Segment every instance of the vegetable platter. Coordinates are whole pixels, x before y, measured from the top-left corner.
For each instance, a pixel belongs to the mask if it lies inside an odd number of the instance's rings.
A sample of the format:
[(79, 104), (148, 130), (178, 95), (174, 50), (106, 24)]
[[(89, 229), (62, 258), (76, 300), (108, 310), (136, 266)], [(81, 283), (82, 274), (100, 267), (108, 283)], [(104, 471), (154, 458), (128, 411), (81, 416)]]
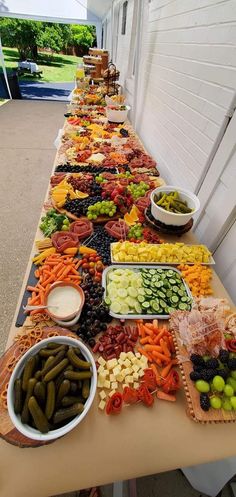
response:
[(110, 309), (110, 313), (114, 318), (133, 319), (168, 319), (171, 313), (175, 308), (179, 309), (186, 310), (191, 308), (192, 299), (190, 291), (186, 284), (181, 277), (181, 273), (176, 269), (169, 266), (154, 266), (151, 268), (147, 266), (127, 265), (114, 265), (106, 268), (103, 272), (102, 283), (105, 290), (105, 301)]
[(235, 339), (236, 323), (235, 315), (225, 299), (210, 298), (197, 299), (193, 310), (180, 315), (179, 311), (173, 313), (170, 320), (170, 328), (172, 332), (176, 352), (179, 363), (188, 406), (187, 410), (188, 414), (194, 421), (202, 423), (236, 422), (236, 343)]

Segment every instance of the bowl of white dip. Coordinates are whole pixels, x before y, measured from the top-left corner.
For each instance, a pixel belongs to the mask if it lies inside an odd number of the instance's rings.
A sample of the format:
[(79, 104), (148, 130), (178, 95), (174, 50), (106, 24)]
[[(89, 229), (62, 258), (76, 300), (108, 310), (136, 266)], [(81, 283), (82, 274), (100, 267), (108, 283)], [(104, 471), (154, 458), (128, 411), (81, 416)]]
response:
[(56, 322), (60, 324), (71, 326), (76, 323), (80, 316), (85, 300), (84, 293), (80, 286), (73, 283), (59, 281), (52, 284), (46, 293), (45, 298), (45, 305), (48, 306), (46, 310), (49, 316)]

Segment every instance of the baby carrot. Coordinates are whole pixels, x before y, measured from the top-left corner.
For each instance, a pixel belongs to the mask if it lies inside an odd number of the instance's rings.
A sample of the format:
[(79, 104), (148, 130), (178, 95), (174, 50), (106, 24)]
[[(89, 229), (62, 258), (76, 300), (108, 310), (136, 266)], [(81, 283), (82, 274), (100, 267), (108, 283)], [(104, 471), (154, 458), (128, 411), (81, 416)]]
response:
[(143, 345), (149, 343), (149, 339), (150, 340), (149, 336), (147, 337), (145, 337), (140, 339), (140, 343)]
[(158, 333), (159, 334), (155, 337), (154, 342), (156, 345), (164, 335), (166, 332), (165, 328), (164, 328)]
[(161, 372), (161, 376), (162, 378), (166, 378), (168, 375), (173, 365), (172, 361), (170, 361), (169, 364), (164, 367)]
[(168, 363), (171, 361), (169, 357), (165, 355), (164, 354), (157, 351), (154, 351), (153, 353), (155, 357), (157, 357), (159, 359)]
[(171, 356), (171, 354), (166, 343), (162, 338), (160, 341), (160, 345), (165, 355), (169, 357)]
[(150, 366), (154, 373), (156, 378), (157, 385), (160, 386), (161, 386), (161, 377), (156, 365), (155, 364), (151, 364), (151, 366)]
[(150, 362), (154, 362), (153, 361), (152, 359), (146, 351), (140, 347), (136, 350), (141, 354), (147, 357), (147, 358)]
[(154, 351), (163, 352), (162, 348), (161, 347), (161, 346), (156, 345), (152, 345), (148, 344), (144, 346), (145, 351), (150, 352), (148, 351), (152, 352)]
[(37, 287), (27, 286), (27, 290), (33, 292), (39, 292), (39, 289)]
[(157, 394), (157, 398), (161, 400), (165, 400), (167, 401), (174, 402), (176, 401), (176, 397), (174, 395), (168, 394), (165, 393), (159, 390), (158, 389), (156, 396)]

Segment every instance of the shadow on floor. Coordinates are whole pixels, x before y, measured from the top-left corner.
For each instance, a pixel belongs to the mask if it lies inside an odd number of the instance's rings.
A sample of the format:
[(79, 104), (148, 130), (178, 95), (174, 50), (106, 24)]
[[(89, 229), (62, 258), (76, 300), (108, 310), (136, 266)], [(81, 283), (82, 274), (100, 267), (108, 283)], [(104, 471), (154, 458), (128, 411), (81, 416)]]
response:
[(65, 101), (70, 93), (74, 87), (74, 83), (48, 83), (32, 81), (20, 81), (20, 88), (23, 99), (35, 99), (56, 100), (60, 100)]

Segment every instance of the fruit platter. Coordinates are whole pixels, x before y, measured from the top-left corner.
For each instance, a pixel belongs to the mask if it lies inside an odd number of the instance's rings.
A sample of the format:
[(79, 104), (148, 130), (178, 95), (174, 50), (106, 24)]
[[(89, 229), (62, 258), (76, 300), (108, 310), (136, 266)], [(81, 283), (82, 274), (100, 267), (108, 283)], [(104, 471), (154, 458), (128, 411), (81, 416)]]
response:
[[(231, 312), (230, 307), (225, 299), (209, 298), (196, 298), (192, 311), (185, 311), (180, 314), (178, 310), (172, 313), (170, 321), (170, 329), (174, 335), (174, 341), (181, 372), (188, 405), (188, 414), (197, 422), (227, 422), (236, 420), (235, 412), (236, 400), (236, 376), (235, 331), (235, 314)], [(234, 323), (232, 327), (227, 326), (230, 321)]]
[[(148, 222), (146, 214), (152, 207), (152, 197), (158, 209), (171, 216), (192, 216), (194, 208), (179, 187), (165, 185), (165, 181), (159, 175), (155, 160), (147, 153), (129, 123), (117, 124), (109, 123), (105, 115), (105, 104), (98, 103), (96, 93), (77, 92), (82, 100), (69, 106), (56, 161), (35, 242), (35, 252), (16, 323), (21, 331), (15, 341), (16, 357), (7, 352), (3, 359), (6, 375), (0, 389), (0, 433), (13, 443), (3, 426), (14, 428), (14, 444), (30, 446), (30, 438), (23, 435), (36, 429), (35, 438), (40, 446), (40, 433), (51, 434), (54, 424), (63, 429), (84, 412), (90, 385), (90, 366), (85, 365), (86, 353), (65, 344), (56, 345), (53, 340), (58, 335), (69, 336), (87, 347), (97, 366), (92, 378), (98, 383), (96, 399), (99, 415), (123, 414), (137, 404), (137, 409), (150, 408), (157, 402), (178, 403), (178, 390), (184, 386), (190, 418), (201, 423), (236, 421), (236, 316), (228, 302), (214, 294), (214, 274), (211, 266), (214, 262), (210, 250), (204, 244), (189, 244), (189, 238), (175, 239), (192, 228), (193, 220), (180, 233), (179, 226), (168, 235), (168, 222), (163, 231), (153, 223)], [(17, 364), (33, 346), (48, 337), (52, 338), (51, 344), (43, 346), (35, 365), (27, 366), (31, 388), (28, 392), (25, 377), (18, 376), (12, 388), (12, 394), (19, 423), (26, 425), (20, 436), (9, 420), (7, 397), (8, 384)], [(41, 384), (34, 392), (35, 383)], [(47, 404), (45, 393), (48, 388), (48, 400)]]

